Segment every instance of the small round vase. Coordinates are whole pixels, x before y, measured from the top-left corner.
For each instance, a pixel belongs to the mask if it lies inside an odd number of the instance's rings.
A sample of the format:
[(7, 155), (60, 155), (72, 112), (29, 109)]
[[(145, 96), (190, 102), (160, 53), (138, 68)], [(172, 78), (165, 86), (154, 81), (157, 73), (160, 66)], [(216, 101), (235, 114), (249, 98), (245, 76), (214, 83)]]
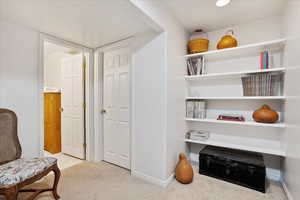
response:
[(279, 117), (276, 111), (271, 109), (268, 105), (263, 105), (260, 109), (256, 110), (253, 114), (253, 118), (256, 122), (267, 123), (274, 123), (278, 121)]
[(187, 184), (191, 183), (193, 180), (194, 172), (193, 174), (193, 169), (191, 165), (188, 161), (184, 153), (180, 153), (179, 157), (179, 161), (176, 167), (175, 177), (177, 181), (181, 182), (179, 183)]

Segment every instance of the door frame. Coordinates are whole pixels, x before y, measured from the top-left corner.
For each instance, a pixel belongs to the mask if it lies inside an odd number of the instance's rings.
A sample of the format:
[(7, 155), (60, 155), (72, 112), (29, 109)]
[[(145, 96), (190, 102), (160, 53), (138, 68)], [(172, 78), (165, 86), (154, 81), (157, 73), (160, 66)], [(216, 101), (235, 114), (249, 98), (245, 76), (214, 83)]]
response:
[(95, 151), (94, 140), (95, 136), (94, 127), (94, 122), (93, 118), (94, 114), (93, 95), (94, 89), (93, 91), (94, 61), (94, 53), (93, 49), (88, 47), (71, 42), (46, 34), (40, 32), (39, 47), (39, 59), (38, 64), (39, 62), (38, 73), (38, 96), (39, 118), (40, 142), (40, 156), (43, 156), (44, 148), (44, 87), (44, 42), (50, 42), (62, 46), (74, 49), (83, 52), (84, 55), (88, 57), (86, 61), (85, 74), (85, 102), (86, 106), (85, 113), (85, 137), (86, 149), (85, 147), (86, 155), (86, 160), (91, 161), (95, 161)]
[(135, 37), (130, 37), (123, 40), (97, 48), (94, 53), (94, 61), (95, 65), (94, 72), (94, 105), (95, 111), (94, 116), (95, 138), (95, 147), (99, 147), (95, 149), (95, 161), (99, 162), (100, 161), (104, 160), (104, 128), (103, 124), (104, 120), (103, 114), (101, 112), (104, 107), (103, 103), (104, 93), (103, 94), (104, 88), (104, 53), (110, 51), (117, 50), (123, 48), (128, 48), (130, 53), (129, 64), (130, 65), (129, 70), (129, 117), (130, 123), (129, 121), (130, 143), (130, 171), (134, 165), (134, 156), (133, 158), (134, 147), (132, 127), (133, 122), (132, 119), (133, 100), (132, 95), (133, 95), (132, 84), (133, 78), (132, 73), (133, 59), (133, 50), (131, 45)]

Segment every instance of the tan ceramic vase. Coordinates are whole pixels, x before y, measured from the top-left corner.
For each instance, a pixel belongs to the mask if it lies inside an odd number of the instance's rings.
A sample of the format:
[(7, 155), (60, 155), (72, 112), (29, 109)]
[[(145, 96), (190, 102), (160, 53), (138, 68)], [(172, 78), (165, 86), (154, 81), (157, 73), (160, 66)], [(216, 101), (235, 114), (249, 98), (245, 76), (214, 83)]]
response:
[(273, 123), (277, 122), (277, 121), (279, 117), (276, 111), (271, 109), (268, 105), (263, 105), (260, 109), (256, 110), (253, 114), (253, 118), (256, 122), (267, 123)]
[(180, 183), (187, 184), (191, 183), (193, 180), (193, 175), (194, 177), (193, 170), (193, 169), (191, 165), (188, 161), (184, 153), (180, 153), (179, 157), (179, 161), (176, 167), (176, 172), (175, 176), (176, 180), (180, 182)]

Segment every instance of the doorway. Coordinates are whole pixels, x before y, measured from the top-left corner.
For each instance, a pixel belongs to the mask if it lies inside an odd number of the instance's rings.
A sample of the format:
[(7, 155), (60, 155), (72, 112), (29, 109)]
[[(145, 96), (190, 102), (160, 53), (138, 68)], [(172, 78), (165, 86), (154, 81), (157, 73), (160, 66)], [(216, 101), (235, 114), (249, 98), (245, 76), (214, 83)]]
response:
[(104, 160), (127, 169), (131, 169), (131, 150), (130, 115), (130, 59), (131, 57), (129, 48), (123, 47), (118, 47), (117, 49), (109, 50), (104, 52), (103, 73), (103, 105), (104, 109), (102, 110), (103, 118), (103, 124), (104, 154)]
[(85, 93), (85, 74), (86, 58), (83, 51), (47, 41), (44, 41), (43, 45), (44, 53), (43, 57), (44, 75), (43, 85), (44, 89), (44, 155), (47, 156), (57, 157), (60, 168), (66, 168), (82, 162), (82, 161), (86, 159), (86, 137), (85, 114), (86, 110)]

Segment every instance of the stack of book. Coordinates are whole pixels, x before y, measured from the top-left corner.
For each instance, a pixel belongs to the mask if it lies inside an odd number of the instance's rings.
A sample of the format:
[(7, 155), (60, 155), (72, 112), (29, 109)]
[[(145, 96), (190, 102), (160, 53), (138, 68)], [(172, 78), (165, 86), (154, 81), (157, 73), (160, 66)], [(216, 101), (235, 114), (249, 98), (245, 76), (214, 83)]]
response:
[(209, 135), (210, 136), (208, 131), (199, 131), (191, 130), (193, 131), (189, 131), (186, 136), (187, 139), (199, 141), (205, 141), (209, 139)]
[(260, 69), (269, 69), (272, 63), (271, 56), (269, 55), (269, 51), (264, 51), (260, 53)]
[(188, 75), (201, 75), (205, 73), (205, 68), (204, 57), (199, 57), (197, 58), (191, 58), (187, 59), (187, 69)]
[(191, 118), (204, 119), (206, 116), (206, 106), (205, 101), (193, 100), (190, 100), (186, 101), (186, 116), (187, 118)]
[(245, 118), (241, 115), (237, 115), (229, 114), (231, 115), (227, 114), (222, 114), (218, 116), (217, 120), (232, 121), (244, 122), (245, 120)]
[(275, 73), (277, 74), (269, 73), (263, 73), (265, 74), (250, 75), (243, 77), (242, 78), (243, 92), (244, 96), (278, 96), (282, 95), (284, 78), (283, 73)]

